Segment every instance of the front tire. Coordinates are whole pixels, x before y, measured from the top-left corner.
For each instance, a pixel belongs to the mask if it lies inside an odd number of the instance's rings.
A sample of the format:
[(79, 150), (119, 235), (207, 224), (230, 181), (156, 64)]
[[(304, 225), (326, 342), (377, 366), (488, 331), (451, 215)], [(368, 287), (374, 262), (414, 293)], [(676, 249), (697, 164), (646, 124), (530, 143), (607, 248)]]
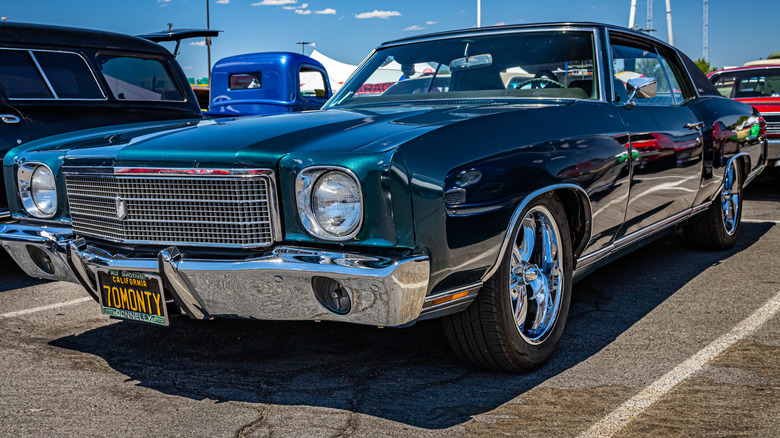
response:
[(724, 173), (724, 181), (719, 195), (706, 212), (702, 213), (698, 219), (682, 228), (686, 237), (695, 246), (706, 249), (719, 250), (731, 249), (736, 242), (741, 222), (742, 206), (742, 183), (740, 167), (736, 161), (732, 161)]
[(548, 194), (533, 202), (522, 212), (521, 219), (512, 233), (512, 243), (504, 257), (499, 268), (480, 290), (476, 299), (465, 311), (442, 318), (442, 323), (448, 340), (456, 354), (466, 362), (479, 367), (511, 372), (525, 372), (538, 367), (553, 355), (564, 329), (571, 299), (573, 259), (571, 239), (564, 209), (556, 196)]

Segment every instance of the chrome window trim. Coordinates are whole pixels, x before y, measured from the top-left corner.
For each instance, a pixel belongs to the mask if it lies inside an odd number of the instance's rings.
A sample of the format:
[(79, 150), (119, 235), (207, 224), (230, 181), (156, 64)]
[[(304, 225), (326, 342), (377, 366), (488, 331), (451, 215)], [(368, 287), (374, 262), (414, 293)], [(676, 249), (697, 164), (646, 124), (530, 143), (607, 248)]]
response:
[[(240, 168), (236, 169), (168, 168), (120, 167), (90, 167), (66, 166), (61, 168), (61, 174), (66, 175), (93, 176), (103, 176), (110, 175), (118, 178), (157, 177), (169, 179), (173, 178), (185, 180), (189, 178), (196, 178), (200, 180), (218, 180), (226, 178), (265, 178), (268, 185), (268, 199), (271, 227), (271, 243), (256, 245), (248, 245), (213, 243), (201, 243), (165, 241), (164, 245), (195, 246), (213, 248), (241, 248), (246, 249), (271, 247), (273, 243), (283, 241), (283, 236), (281, 226), (281, 215), (277, 193), (277, 181), (275, 172), (271, 169), (261, 168)], [(138, 245), (160, 245), (160, 241), (140, 240), (123, 240), (81, 231), (80, 234), (116, 243)], [(227, 174), (211, 175), (202, 172), (228, 172)], [(139, 200), (147, 198), (126, 198), (130, 200)]]
[[(365, 202), (362, 187), (360, 180), (357, 176), (351, 169), (341, 166), (311, 166), (303, 169), (296, 175), (295, 184), (295, 192), (297, 215), (306, 232), (316, 238), (328, 241), (337, 242), (349, 240), (353, 238), (361, 231), (365, 215)], [(311, 203), (310, 198), (306, 205), (301, 205), (301, 196), (306, 196), (311, 197), (313, 189), (320, 177), (332, 171), (338, 171), (346, 174), (356, 182), (361, 204), (361, 214), (356, 229), (347, 235), (341, 236), (335, 236), (323, 229), (317, 221), (311, 209)], [(304, 175), (313, 172), (319, 172), (318, 174), (308, 186), (299, 187), (299, 182)]]
[(594, 74), (597, 70), (599, 74), (598, 82), (599, 86), (599, 96), (598, 101), (607, 102), (606, 97), (604, 69), (603, 67), (604, 63), (602, 59), (603, 55), (603, 51), (601, 48), (601, 43), (599, 33), (597, 28), (592, 28), (593, 34), (593, 45), (594, 55), (597, 65), (594, 69)]
[(27, 51), (36, 67), (41, 75), (49, 90), (55, 100), (60, 99), (42, 68), (32, 50)]
[[(672, 99), (675, 103), (673, 105), (655, 104), (645, 104), (642, 106), (653, 107), (678, 107), (690, 100), (700, 97), (698, 90), (687, 68), (680, 58), (677, 49), (672, 46), (667, 46), (677, 57), (676, 61), (682, 66), (682, 68), (686, 73), (687, 80), (690, 82), (688, 84), (694, 92), (694, 96), (684, 99), (678, 103), (672, 93)], [(609, 35), (612, 29), (606, 28), (607, 36), (607, 48), (609, 64), (609, 69), (610, 77), (614, 78), (614, 73), (611, 46), (611, 40)], [(644, 41), (651, 45), (655, 50), (655, 54), (661, 59), (667, 60), (658, 50), (659, 45), (653, 39), (645, 39)], [(636, 35), (617, 30), (616, 33), (626, 35), (630, 38), (638, 36)], [(661, 63), (662, 70), (668, 83), (670, 84), (666, 70)], [(610, 99), (611, 103), (614, 97)]]
[[(107, 97), (90, 64), (87, 60), (81, 53), (73, 51), (46, 49), (28, 48), (0, 47), (0, 53), (4, 50), (25, 51), (30, 55), (39, 73), (54, 97), (42, 98), (8, 98), (9, 101), (28, 101), (45, 100), (50, 101), (54, 100), (61, 101), (106, 101)], [(44, 72), (33, 52), (46, 52), (72, 54), (79, 57), (85, 63), (103, 98), (59, 98), (53, 88), (48, 78)]]
[[(605, 101), (605, 96), (603, 72), (601, 67), (603, 62), (600, 48), (599, 28), (592, 26), (556, 26), (545, 28), (515, 29), (501, 29), (489, 31), (473, 31), (444, 36), (424, 37), (419, 39), (409, 40), (404, 40), (403, 42), (391, 43), (381, 45), (372, 51), (366, 59), (358, 66), (344, 83), (341, 89), (345, 89), (358, 71), (380, 50), (407, 45), (428, 42), (479, 36), (488, 36), (527, 33), (552, 32), (575, 32), (591, 33), (593, 36), (593, 41), (594, 59), (597, 64), (594, 69), (594, 75), (597, 70), (600, 77), (597, 82), (599, 85), (599, 99), (593, 99), (559, 98), (555, 100), (568, 101), (573, 100), (596, 101)], [(330, 101), (340, 92), (339, 90), (323, 107), (323, 109), (337, 107), (340, 103)], [(548, 98), (517, 98), (515, 99), (550, 99)], [(486, 99), (484, 98), (473, 98), (474, 99)], [(472, 98), (465, 98), (464, 100)]]
[[(694, 92), (694, 96), (690, 99), (699, 98), (703, 96), (699, 92), (699, 90), (689, 71), (687, 67), (680, 57), (679, 51), (675, 49), (675, 54), (686, 73), (689, 84)], [(683, 101), (683, 103), (688, 100), (687, 99)], [(707, 78), (709, 81), (710, 79), (708, 76)]]
[(614, 64), (612, 56), (611, 45), (610, 30), (605, 28), (606, 34), (605, 41), (606, 47), (605, 45), (606, 57), (607, 57), (606, 62), (608, 65), (608, 76), (611, 78), (610, 85), (611, 96), (609, 98), (607, 102), (618, 103), (614, 101), (616, 95), (614, 81)]

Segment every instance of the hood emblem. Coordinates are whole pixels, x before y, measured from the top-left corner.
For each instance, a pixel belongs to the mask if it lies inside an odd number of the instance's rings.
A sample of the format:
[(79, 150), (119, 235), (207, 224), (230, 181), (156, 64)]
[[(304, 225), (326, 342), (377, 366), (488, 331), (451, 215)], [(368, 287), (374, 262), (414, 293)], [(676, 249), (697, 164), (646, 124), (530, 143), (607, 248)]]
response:
[(117, 219), (124, 220), (127, 216), (127, 201), (122, 199), (118, 195), (115, 199), (116, 215)]

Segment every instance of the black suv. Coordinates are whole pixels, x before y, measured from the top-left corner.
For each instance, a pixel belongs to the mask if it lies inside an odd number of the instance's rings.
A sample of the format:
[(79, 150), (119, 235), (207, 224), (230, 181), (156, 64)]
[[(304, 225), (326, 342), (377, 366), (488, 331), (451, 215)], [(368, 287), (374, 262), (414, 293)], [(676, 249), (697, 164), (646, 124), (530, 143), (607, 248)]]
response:
[[(0, 159), (12, 148), (32, 140), (65, 132), (109, 125), (164, 120), (203, 118), (195, 96), (181, 68), (171, 53), (163, 47), (148, 40), (132, 36), (100, 31), (41, 25), (0, 22)], [(0, 219), (8, 215), (6, 192), (0, 178)]]

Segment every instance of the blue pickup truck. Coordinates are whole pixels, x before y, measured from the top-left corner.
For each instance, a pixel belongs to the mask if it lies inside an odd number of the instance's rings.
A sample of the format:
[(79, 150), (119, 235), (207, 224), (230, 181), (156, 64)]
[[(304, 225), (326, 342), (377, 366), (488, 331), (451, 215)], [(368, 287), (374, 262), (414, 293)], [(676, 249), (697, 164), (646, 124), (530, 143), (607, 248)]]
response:
[(332, 95), (328, 75), (323, 65), (311, 57), (291, 52), (264, 52), (238, 55), (224, 58), (216, 62), (212, 70), (210, 104), (205, 116), (218, 117), (265, 114), (266, 115), (319, 109)]

